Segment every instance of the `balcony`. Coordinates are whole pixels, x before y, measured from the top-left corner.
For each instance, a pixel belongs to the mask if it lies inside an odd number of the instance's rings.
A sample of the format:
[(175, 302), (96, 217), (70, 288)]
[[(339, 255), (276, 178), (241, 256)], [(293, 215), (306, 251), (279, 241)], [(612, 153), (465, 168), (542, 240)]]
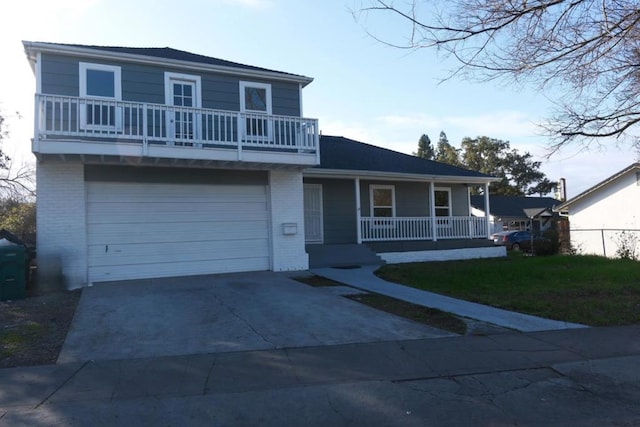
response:
[(319, 165), (319, 132), (317, 119), (248, 113), (198, 108), (177, 107), (159, 104), (128, 102), (37, 94), (36, 99), (35, 137), (33, 143), (33, 152), (37, 155), (70, 155), (148, 159), (157, 162), (163, 159), (208, 162), (244, 162), (256, 164), (277, 164), (303, 166)]

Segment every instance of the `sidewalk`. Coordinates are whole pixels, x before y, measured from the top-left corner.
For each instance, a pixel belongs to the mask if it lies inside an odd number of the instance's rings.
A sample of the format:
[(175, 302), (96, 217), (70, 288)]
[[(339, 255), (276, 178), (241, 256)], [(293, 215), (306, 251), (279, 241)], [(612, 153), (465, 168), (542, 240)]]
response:
[(460, 316), (478, 320), (522, 332), (529, 332), (580, 328), (584, 328), (587, 326), (568, 322), (552, 320), (505, 310), (471, 302), (461, 300), (385, 281), (373, 274), (380, 266), (363, 266), (355, 269), (324, 268), (312, 269), (312, 273), (359, 289), (380, 294), (426, 307), (434, 308)]
[(616, 422), (632, 424), (640, 420), (640, 326), (570, 329), (554, 331), (417, 340), (394, 341), (344, 345), (92, 362), (0, 370), (0, 425), (155, 425), (329, 425), (532, 425), (607, 425)]

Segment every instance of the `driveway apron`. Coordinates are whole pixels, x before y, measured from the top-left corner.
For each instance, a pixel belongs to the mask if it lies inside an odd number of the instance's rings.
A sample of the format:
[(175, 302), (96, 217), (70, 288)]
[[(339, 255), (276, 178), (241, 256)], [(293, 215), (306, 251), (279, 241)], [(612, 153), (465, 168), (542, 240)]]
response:
[(247, 273), (126, 281), (97, 284), (84, 290), (68, 335), (57, 363), (97, 360), (153, 357), (342, 344), (365, 342), (446, 337), (452, 334), (370, 308), (320, 288), (314, 288), (273, 272)]

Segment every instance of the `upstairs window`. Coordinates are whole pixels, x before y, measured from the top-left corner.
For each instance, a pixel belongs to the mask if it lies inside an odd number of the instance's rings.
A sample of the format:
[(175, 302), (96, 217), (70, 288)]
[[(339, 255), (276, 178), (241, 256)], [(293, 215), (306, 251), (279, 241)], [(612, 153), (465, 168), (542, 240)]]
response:
[(117, 66), (87, 63), (80, 62), (80, 97), (101, 98), (105, 98), (117, 100), (121, 100), (121, 68)]
[(271, 85), (268, 84), (240, 81), (240, 107), (242, 112), (252, 112), (268, 114), (272, 114), (271, 91)]
[(263, 114), (268, 115), (272, 114), (271, 85), (268, 84), (240, 81), (240, 108), (241, 112), (254, 113), (250, 115), (248, 114), (244, 122), (244, 134), (247, 141), (264, 142), (271, 140), (273, 122), (261, 116)]
[(115, 101), (121, 101), (121, 68), (117, 66), (79, 62), (79, 92), (81, 98), (91, 98), (91, 100), (81, 101), (80, 113), (82, 126), (86, 129), (107, 129), (120, 127), (121, 121), (120, 114), (122, 109), (117, 107)]

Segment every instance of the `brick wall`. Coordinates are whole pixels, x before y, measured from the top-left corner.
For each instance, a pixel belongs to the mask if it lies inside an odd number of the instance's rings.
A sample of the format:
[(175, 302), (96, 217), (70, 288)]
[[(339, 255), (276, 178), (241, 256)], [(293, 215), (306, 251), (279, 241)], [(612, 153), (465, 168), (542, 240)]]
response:
[[(308, 270), (308, 256), (305, 250), (304, 227), (303, 184), (301, 171), (281, 170), (270, 171), (270, 186), (269, 184), (272, 234), (272, 271)], [(283, 230), (283, 224), (295, 224), (297, 229), (296, 234), (286, 235)]]
[(86, 282), (87, 263), (85, 191), (84, 172), (83, 164), (79, 162), (67, 162), (48, 159), (38, 164), (36, 169), (37, 191), (37, 246), (38, 280), (39, 286), (63, 286), (68, 289), (72, 289), (84, 286)]

